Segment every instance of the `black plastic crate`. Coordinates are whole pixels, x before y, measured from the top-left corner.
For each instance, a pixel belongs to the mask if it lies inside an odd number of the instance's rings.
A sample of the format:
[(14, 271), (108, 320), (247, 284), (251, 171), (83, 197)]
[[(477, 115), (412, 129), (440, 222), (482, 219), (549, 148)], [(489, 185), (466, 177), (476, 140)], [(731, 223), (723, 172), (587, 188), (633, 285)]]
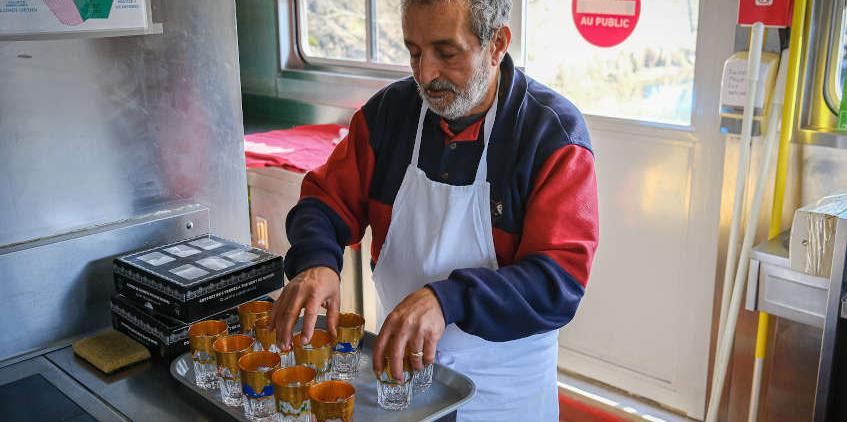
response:
[(118, 293), (140, 306), (182, 321), (196, 321), (218, 313), (282, 287), (284, 278), (281, 257), (273, 254), (212, 235), (198, 237), (115, 258), (113, 266), (116, 289)]
[[(117, 295), (112, 298), (110, 303), (113, 327), (146, 346), (154, 357), (160, 358), (170, 361), (189, 350), (188, 329), (191, 324), (139, 307), (121, 295)], [(230, 333), (239, 333), (241, 328), (236, 307), (205, 319), (220, 319), (227, 323)]]

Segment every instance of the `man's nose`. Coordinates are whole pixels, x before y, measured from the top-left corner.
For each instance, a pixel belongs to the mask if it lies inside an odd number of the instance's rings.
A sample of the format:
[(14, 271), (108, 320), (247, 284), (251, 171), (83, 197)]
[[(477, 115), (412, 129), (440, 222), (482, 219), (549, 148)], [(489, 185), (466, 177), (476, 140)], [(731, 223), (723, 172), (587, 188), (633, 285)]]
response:
[(422, 55), (420, 59), (419, 72), (420, 70), (420, 78), (421, 82), (425, 85), (429, 85), (433, 80), (437, 79), (440, 75), (440, 71), (438, 66), (432, 58), (425, 57), (428, 55)]

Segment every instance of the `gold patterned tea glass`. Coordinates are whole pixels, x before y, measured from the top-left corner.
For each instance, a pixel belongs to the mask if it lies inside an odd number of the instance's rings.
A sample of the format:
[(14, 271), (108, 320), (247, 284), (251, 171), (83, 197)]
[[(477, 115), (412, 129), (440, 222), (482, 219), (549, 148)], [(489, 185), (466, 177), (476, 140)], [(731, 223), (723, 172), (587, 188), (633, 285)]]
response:
[(188, 332), (190, 350), (192, 358), (195, 377), (195, 384), (200, 387), (206, 389), (212, 389), (218, 387), (217, 362), (216, 357), (212, 346), (215, 340), (228, 333), (228, 327), (226, 323), (220, 320), (208, 320), (195, 323), (190, 326)]
[(293, 339), (293, 346), (296, 364), (313, 368), (317, 371), (316, 380), (318, 382), (330, 380), (332, 376), (332, 349), (334, 341), (327, 331), (320, 329), (315, 329), (309, 344), (302, 344), (302, 333), (297, 333)]
[(243, 404), (245, 416), (253, 422), (277, 422), (277, 417), (276, 407), (274, 401), (274, 387), (271, 379), (273, 371), (280, 368), (280, 358), (277, 353), (266, 351), (259, 351), (246, 354), (239, 359), (238, 364), (242, 380)]
[(279, 414), (279, 422), (311, 422), (311, 405), (308, 395), (309, 387), (314, 384), (314, 379), (317, 373), (315, 369), (300, 365), (279, 369), (273, 373), (272, 377), (276, 407)]
[(234, 407), (241, 406), (243, 397), (242, 390), (240, 373), (238, 365), (238, 360), (243, 356), (253, 350), (254, 339), (245, 335), (230, 335), (220, 337), (214, 342), (213, 347), (216, 355), (221, 396), (222, 400), (226, 405)]
[(335, 380), (331, 380), (312, 385), (309, 389), (309, 396), (311, 403), (313, 413), (317, 422), (351, 422), (353, 418), (355, 399), (355, 388), (350, 384), (344, 381)]
[(387, 410), (402, 410), (408, 407), (412, 399), (412, 372), (407, 360), (403, 359), (403, 380), (402, 382), (393, 378), (390, 369), (390, 357), (385, 357), (383, 370), (378, 379), (377, 394), (377, 402), (380, 407)]
[(355, 378), (358, 374), (362, 343), (364, 336), (364, 325), (365, 321), (363, 317), (354, 313), (340, 313), (338, 323), (336, 329), (337, 337), (333, 348), (332, 359), (333, 378), (343, 380), (349, 380)]
[(254, 328), (254, 324), (256, 320), (262, 317), (269, 316), (273, 306), (273, 302), (263, 301), (253, 301), (242, 304), (238, 307), (239, 321), (240, 319), (242, 333), (255, 338)]
[(262, 350), (280, 354), (281, 362), (280, 366), (284, 368), (295, 365), (293, 351), (284, 352), (278, 347), (276, 340), (276, 330), (271, 328), (271, 320), (269, 316), (258, 318), (254, 323), (254, 330), (257, 341)]

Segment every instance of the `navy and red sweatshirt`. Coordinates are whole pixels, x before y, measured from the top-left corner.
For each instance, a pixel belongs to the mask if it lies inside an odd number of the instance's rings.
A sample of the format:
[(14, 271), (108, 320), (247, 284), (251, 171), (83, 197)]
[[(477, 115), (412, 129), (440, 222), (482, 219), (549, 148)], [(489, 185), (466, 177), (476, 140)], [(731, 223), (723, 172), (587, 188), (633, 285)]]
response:
[[(587, 128), (580, 112), (565, 98), (520, 72), (507, 54), (501, 65), (499, 106), (488, 151), (488, 181), (491, 187), (492, 230), (499, 269), (456, 268), (446, 280), (433, 280), (427, 285), (437, 295), (447, 324), (455, 323), (464, 331), (491, 341), (508, 341), (560, 328), (572, 319), (584, 292), (598, 240), (598, 211), (594, 160)], [(285, 259), (285, 272), (289, 278), (310, 267), (325, 266), (340, 272), (344, 247), (360, 241), (367, 226), (372, 227), (372, 265), (377, 261), (391, 221), (392, 206), (411, 158), (421, 101), (412, 77), (391, 84), (371, 98), (352, 118), (349, 135), (336, 148), (326, 164), (305, 176), (300, 201), (287, 216), (286, 231), (292, 246)], [(472, 184), (483, 148), (482, 118), (459, 133), (452, 133), (446, 121), (429, 110), (424, 122), (419, 165), (431, 180), (454, 185)]]

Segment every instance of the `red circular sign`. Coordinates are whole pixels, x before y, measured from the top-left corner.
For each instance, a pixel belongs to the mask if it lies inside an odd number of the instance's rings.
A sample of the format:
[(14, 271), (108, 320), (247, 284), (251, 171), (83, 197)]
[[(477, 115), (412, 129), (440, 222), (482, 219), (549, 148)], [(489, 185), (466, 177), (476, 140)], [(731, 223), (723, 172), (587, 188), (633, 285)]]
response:
[(580, 34), (591, 44), (600, 47), (611, 47), (619, 44), (631, 35), (639, 19), (640, 13), (640, 0), (572, 0), (572, 13), (575, 24)]

